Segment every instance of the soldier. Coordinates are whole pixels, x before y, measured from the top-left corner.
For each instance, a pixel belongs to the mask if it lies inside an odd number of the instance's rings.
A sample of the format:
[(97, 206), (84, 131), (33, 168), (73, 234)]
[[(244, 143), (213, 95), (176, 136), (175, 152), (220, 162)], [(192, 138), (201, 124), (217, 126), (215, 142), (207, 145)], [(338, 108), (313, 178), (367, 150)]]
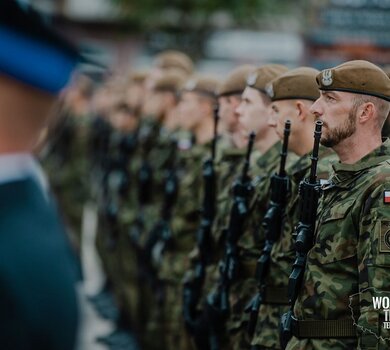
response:
[[(298, 221), (298, 187), (301, 180), (308, 175), (310, 168), (310, 154), (313, 144), (313, 136), (315, 117), (310, 112), (311, 105), (319, 96), (319, 91), (316, 82), (316, 75), (320, 72), (312, 68), (302, 67), (290, 71), (271, 81), (266, 90), (268, 95), (271, 99), (269, 126), (274, 128), (279, 138), (283, 140), (284, 128), (287, 120), (291, 120), (291, 131), (289, 136), (288, 149), (297, 156), (296, 160), (290, 164), (286, 170), (290, 181), (287, 191), (284, 195), (286, 198), (284, 206), (280, 215), (271, 216), (267, 219), (281, 222), (281, 232), (271, 232), (267, 231), (278, 227), (277, 222), (268, 222), (264, 232), (268, 245), (261, 256), (268, 261), (268, 266), (258, 281), (259, 295), (262, 299), (257, 326), (257, 331), (252, 342), (252, 349), (279, 349), (279, 320), (281, 315), (288, 310), (287, 287), (290, 269), (295, 257), (292, 233), (293, 227)], [(323, 148), (320, 153), (319, 171), (318, 177), (327, 180), (330, 169), (330, 161), (335, 161), (335, 156), (331, 150)]]
[(1, 244), (0, 277), (2, 282), (0, 304), (1, 302), (0, 316), (1, 324), (0, 337), (1, 347), (5, 349), (26, 350), (50, 349), (63, 350), (75, 349), (78, 320), (78, 310), (75, 290), (76, 276), (75, 262), (70, 253), (70, 248), (42, 171), (32, 154), (42, 131), (47, 124), (56, 96), (64, 88), (79, 58), (75, 49), (49, 27), (38, 14), (29, 6), (22, 6), (15, 0), (2, 0), (0, 4), (0, 77), (0, 168)]
[(128, 106), (135, 116), (139, 118), (141, 113), (141, 109), (144, 102), (145, 93), (146, 89), (145, 84), (145, 80), (147, 79), (148, 73), (147, 71), (135, 71), (130, 74), (126, 85), (124, 91), (124, 98), (125, 102)]
[[(386, 120), (382, 130), (382, 137), (389, 137), (390, 135), (390, 113)], [(383, 68), (386, 74), (390, 77), (390, 65), (388, 65)]]
[[(248, 74), (256, 68), (250, 65), (243, 65), (234, 69), (218, 87), (218, 100), (219, 104), (218, 115), (220, 119), (219, 124), (224, 124), (224, 135), (220, 134), (216, 143), (216, 153), (220, 153), (218, 159), (214, 159), (216, 177), (217, 177), (212, 189), (218, 194), (215, 205), (217, 206), (211, 232), (213, 239), (212, 246), (208, 247), (207, 252), (199, 252), (198, 246), (191, 252), (192, 263), (197, 264), (201, 254), (207, 254), (208, 265), (204, 282), (196, 279), (196, 268), (187, 272), (184, 282), (191, 287), (191, 298), (193, 298), (198, 288), (200, 288), (199, 295), (192, 301), (192, 305), (188, 305), (188, 309), (195, 309), (203, 304), (204, 298), (216, 281), (211, 277), (215, 277), (218, 266), (218, 262), (222, 252), (222, 230), (225, 226), (230, 209), (230, 187), (233, 180), (236, 175), (235, 171), (242, 161), (245, 153), (242, 133), (239, 127), (238, 115), (236, 109), (241, 100), (241, 95), (246, 86), (246, 79)], [(229, 139), (230, 147), (221, 147), (220, 140), (221, 136)], [(200, 322), (200, 314), (190, 316), (196, 319), (191, 322)], [(196, 338), (199, 334), (195, 335), (193, 334), (199, 330), (191, 330), (191, 334)], [(194, 283), (204, 284), (204, 287), (194, 285)], [(199, 345), (199, 340), (195, 339), (195, 342)], [(211, 243), (207, 236), (208, 242)]]
[[(292, 339), (287, 343), (287, 349), (384, 349), (389, 347), (389, 332), (383, 323), (383, 310), (374, 310), (373, 298), (386, 295), (389, 290), (388, 274), (390, 266), (388, 240), (388, 229), (390, 217), (387, 192), (390, 185), (389, 158), (389, 141), (381, 142), (381, 129), (389, 112), (390, 90), (390, 80), (380, 68), (366, 61), (350, 61), (331, 69), (327, 69), (316, 76), (321, 95), (311, 108), (311, 112), (323, 123), (322, 144), (333, 149), (341, 160), (334, 165), (329, 184), (322, 187), (322, 196), (318, 210), (316, 228), (311, 237), (303, 235), (308, 245), (298, 252), (306, 257), (305, 265), (295, 264), (290, 279), (297, 295), (291, 320)], [(296, 283), (295, 272), (301, 273), (303, 278), (302, 284)]]
[[(90, 104), (93, 91), (93, 84), (86, 76), (80, 75), (73, 79), (74, 81), (64, 94), (62, 104), (57, 116), (58, 119), (54, 126), (49, 130), (47, 145), (40, 156), (44, 167), (49, 177), (49, 181), (55, 195), (68, 230), (67, 230), (72, 243), (79, 255), (80, 253), (81, 239), (81, 225), (82, 221), (83, 207), (89, 196), (88, 180), (88, 166), (87, 162), (88, 154), (88, 137), (90, 117)], [(61, 167), (61, 172), (57, 171)]]
[(159, 274), (165, 285), (165, 293), (164, 318), (166, 330), (166, 349), (174, 349), (177, 345), (182, 346), (184, 331), (182, 313), (182, 306), (178, 299), (182, 294), (182, 280), (185, 272), (189, 267), (189, 254), (195, 244), (195, 234), (199, 221), (200, 195), (199, 190), (201, 183), (202, 159), (210, 153), (214, 122), (214, 108), (217, 101), (216, 96), (217, 81), (209, 77), (199, 76), (193, 76), (186, 83), (182, 89), (178, 110), (183, 127), (194, 134), (195, 144), (191, 150), (179, 152), (179, 166), (182, 170), (179, 174), (179, 188), (177, 201), (173, 212), (172, 229), (172, 239), (162, 258)]
[[(258, 179), (266, 177), (271, 170), (275, 168), (279, 157), (277, 137), (273, 131), (267, 124), (268, 116), (267, 107), (270, 101), (265, 92), (265, 88), (266, 84), (279, 75), (288, 70), (284, 66), (270, 64), (263, 66), (250, 73), (246, 82), (247, 85), (243, 93), (241, 102), (237, 109), (241, 126), (241, 132), (247, 142), (249, 132), (254, 131), (256, 135), (254, 146), (261, 155), (256, 161), (261, 163), (260, 171)], [(215, 331), (219, 334), (221, 347), (242, 348), (249, 346), (248, 340), (243, 339), (244, 322), (242, 315), (245, 305), (250, 300), (246, 300), (254, 293), (255, 283), (253, 282), (248, 284), (245, 279), (249, 277), (253, 279), (253, 269), (249, 269), (247, 261), (253, 256), (251, 251), (254, 247), (252, 232), (249, 232), (243, 227), (239, 229), (240, 235), (236, 249), (238, 254), (236, 263), (239, 269), (236, 280), (231, 281), (229, 297), (230, 311), (226, 327), (227, 333), (223, 329)], [(218, 291), (222, 286), (220, 281), (215, 290)], [(245, 226), (248, 215), (242, 222)], [(253, 198), (247, 198), (248, 202), (253, 201)], [(226, 228), (225, 232), (230, 230), (232, 228)], [(251, 159), (256, 159), (254, 154)], [(250, 173), (254, 173), (253, 168)], [(255, 265), (254, 259), (252, 264)]]
[[(145, 327), (143, 341), (148, 342), (150, 347), (155, 346), (161, 346), (162, 331), (161, 316), (162, 310), (156, 299), (157, 292), (156, 288), (157, 278), (151, 254), (161, 228), (160, 224), (162, 219), (168, 219), (164, 216), (166, 204), (164, 194), (168, 173), (174, 171), (177, 148), (174, 136), (175, 130), (169, 130), (166, 126), (166, 122), (172, 120), (172, 114), (177, 115), (178, 93), (186, 77), (177, 70), (162, 73), (155, 82), (147, 104), (143, 109), (158, 122), (160, 128), (154, 139), (150, 139), (151, 147), (143, 155), (144, 159), (134, 159), (132, 164), (133, 174), (146, 162), (151, 169), (152, 181), (143, 185), (138, 177), (138, 190), (131, 193), (132, 199), (128, 200), (121, 214), (122, 240), (120, 251), (120, 261), (122, 268), (122, 288), (124, 292), (126, 313), (131, 315), (134, 327), (139, 330)], [(131, 236), (131, 245), (129, 245), (129, 232)], [(133, 254), (129, 253), (130, 249), (136, 250)], [(169, 203), (168, 206), (173, 206), (174, 203)], [(166, 211), (171, 211), (167, 207)], [(168, 217), (172, 213), (167, 213)]]

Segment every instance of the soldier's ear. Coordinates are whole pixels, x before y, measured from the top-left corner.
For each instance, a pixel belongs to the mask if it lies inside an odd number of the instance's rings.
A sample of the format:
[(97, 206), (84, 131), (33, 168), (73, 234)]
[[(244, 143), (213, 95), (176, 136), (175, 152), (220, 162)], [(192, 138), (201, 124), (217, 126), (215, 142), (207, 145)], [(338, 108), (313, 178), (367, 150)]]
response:
[(297, 118), (299, 121), (303, 121), (306, 119), (308, 110), (306, 105), (303, 101), (297, 100), (295, 103), (295, 105), (297, 113)]
[(373, 119), (376, 113), (377, 112), (376, 107), (372, 102), (365, 102), (358, 107), (357, 112), (358, 121), (363, 124), (372, 119)]
[(199, 100), (199, 104), (200, 110), (201, 110), (203, 115), (208, 115), (213, 114), (214, 110), (213, 105), (214, 107), (214, 103), (210, 98), (206, 97), (202, 97)]
[(176, 96), (172, 93), (170, 92), (166, 92), (163, 97), (164, 99), (165, 105), (174, 106), (177, 104), (177, 100)]

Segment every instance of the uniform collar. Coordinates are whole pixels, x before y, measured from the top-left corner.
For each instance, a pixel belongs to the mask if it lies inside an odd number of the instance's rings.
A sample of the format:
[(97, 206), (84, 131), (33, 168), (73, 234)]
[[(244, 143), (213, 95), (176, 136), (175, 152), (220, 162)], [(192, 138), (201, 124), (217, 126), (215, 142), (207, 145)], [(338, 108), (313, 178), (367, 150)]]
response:
[(353, 164), (344, 164), (339, 162), (332, 165), (334, 173), (331, 179), (332, 183), (341, 187), (349, 186), (350, 182), (357, 176), (362, 173), (367, 169), (371, 168), (377, 165), (386, 160), (390, 159), (390, 139), (385, 139), (382, 145), (361, 159), (357, 162)]
[(263, 154), (258, 157), (256, 161), (257, 166), (261, 169), (265, 169), (268, 165), (278, 159), (279, 157), (282, 146), (280, 141), (278, 141), (273, 145)]
[(38, 162), (34, 158), (31, 154), (25, 153), (14, 153), (8, 154), (0, 155), (0, 185), (15, 181), (24, 180), (28, 178), (33, 178), (45, 194), (48, 190), (48, 185), (46, 177), (43, 172)]

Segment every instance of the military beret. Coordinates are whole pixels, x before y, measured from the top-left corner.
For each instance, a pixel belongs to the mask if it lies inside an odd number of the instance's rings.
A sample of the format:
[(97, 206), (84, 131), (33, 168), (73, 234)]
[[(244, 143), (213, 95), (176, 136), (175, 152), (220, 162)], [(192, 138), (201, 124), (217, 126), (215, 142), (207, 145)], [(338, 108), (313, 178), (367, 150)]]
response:
[(156, 80), (153, 87), (155, 91), (166, 91), (177, 92), (182, 86), (186, 80), (186, 76), (179, 71), (175, 70), (172, 71), (168, 71), (163, 73), (161, 77)]
[(270, 82), (266, 87), (267, 94), (271, 99), (273, 101), (291, 99), (297, 99), (316, 100), (320, 95), (316, 81), (316, 77), (319, 71), (315, 69), (307, 67), (300, 67), (287, 72)]
[(218, 80), (207, 76), (197, 75), (187, 80), (182, 89), (182, 92), (194, 92), (198, 94), (203, 95), (214, 98), (218, 97), (216, 93), (218, 85)]
[(0, 72), (24, 83), (49, 93), (56, 94), (66, 85), (76, 64), (81, 58), (76, 48), (55, 31), (30, 5), (21, 5), (18, 1), (12, 0), (0, 0)]
[(389, 79), (390, 77), (390, 65), (385, 65), (387, 66), (383, 67), (384, 72), (388, 75)]
[(135, 84), (139, 83), (143, 83), (147, 77), (148, 76), (148, 72), (143, 70), (138, 70), (140, 71), (133, 71), (128, 74), (127, 82), (130, 84), (135, 83)]
[(257, 68), (253, 65), (243, 65), (234, 69), (227, 77), (219, 86), (217, 90), (218, 96), (225, 96), (237, 94), (242, 94), (246, 86), (246, 82), (248, 75)]
[(254, 88), (264, 93), (266, 93), (265, 89), (268, 83), (274, 79), (288, 71), (288, 68), (282, 65), (274, 64), (268, 64), (256, 69), (249, 74), (247, 78), (246, 85), (252, 88)]
[(159, 68), (164, 69), (179, 69), (188, 74), (192, 74), (194, 69), (192, 60), (189, 56), (181, 52), (172, 50), (168, 50), (158, 54), (155, 60), (154, 65)]
[(350, 61), (333, 68), (324, 70), (318, 74), (316, 79), (320, 90), (331, 91), (341, 91), (374, 96), (390, 101), (390, 80), (384, 71), (377, 66), (367, 61), (361, 60), (357, 60), (353, 61)]

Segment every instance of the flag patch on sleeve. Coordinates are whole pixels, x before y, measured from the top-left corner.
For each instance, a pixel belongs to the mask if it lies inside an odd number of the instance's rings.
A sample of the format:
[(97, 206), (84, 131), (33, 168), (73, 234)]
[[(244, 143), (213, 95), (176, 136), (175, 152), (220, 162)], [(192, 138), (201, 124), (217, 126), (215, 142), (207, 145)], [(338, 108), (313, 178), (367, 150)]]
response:
[(386, 204), (390, 204), (390, 191), (386, 190), (385, 190), (383, 194), (384, 202)]

